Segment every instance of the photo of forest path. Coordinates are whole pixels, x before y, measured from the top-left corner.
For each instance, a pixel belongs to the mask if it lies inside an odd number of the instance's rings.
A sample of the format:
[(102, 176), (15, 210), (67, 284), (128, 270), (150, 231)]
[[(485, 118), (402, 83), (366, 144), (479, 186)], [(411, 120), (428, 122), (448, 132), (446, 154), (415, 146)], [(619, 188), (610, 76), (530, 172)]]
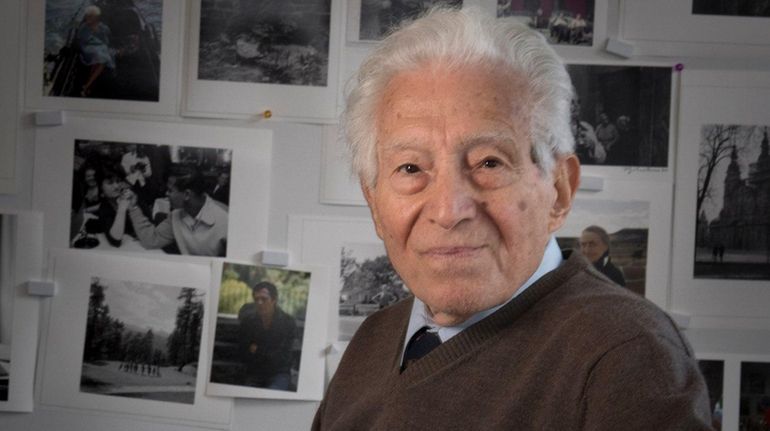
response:
[(84, 392), (188, 404), (194, 404), (203, 314), (203, 293), (193, 288), (181, 288), (93, 278), (91, 285), (80, 390)]

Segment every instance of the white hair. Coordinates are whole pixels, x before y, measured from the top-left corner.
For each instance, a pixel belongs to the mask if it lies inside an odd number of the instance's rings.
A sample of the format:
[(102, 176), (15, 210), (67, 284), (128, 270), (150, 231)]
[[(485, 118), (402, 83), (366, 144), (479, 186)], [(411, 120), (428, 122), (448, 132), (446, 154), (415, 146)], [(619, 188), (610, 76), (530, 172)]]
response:
[(377, 166), (376, 140), (377, 132), (377, 109), (383, 98), (385, 88), (397, 73), (413, 70), (437, 61), (449, 67), (478, 66), (502, 66), (508, 69), (500, 73), (515, 73), (524, 78), (529, 91), (531, 121), (530, 125), (531, 157), (544, 175), (550, 175), (556, 156), (574, 153), (574, 140), (570, 127), (570, 104), (573, 94), (571, 80), (562, 62), (541, 34), (510, 18), (496, 18), (484, 15), (474, 8), (464, 9), (434, 8), (421, 18), (407, 24), (388, 36), (363, 63), (349, 84), (342, 124), (352, 160), (353, 169), (365, 185), (372, 187), (376, 186)]
[(88, 17), (89, 16), (101, 16), (101, 11), (99, 7), (94, 5), (88, 5), (84, 10), (84, 16)]

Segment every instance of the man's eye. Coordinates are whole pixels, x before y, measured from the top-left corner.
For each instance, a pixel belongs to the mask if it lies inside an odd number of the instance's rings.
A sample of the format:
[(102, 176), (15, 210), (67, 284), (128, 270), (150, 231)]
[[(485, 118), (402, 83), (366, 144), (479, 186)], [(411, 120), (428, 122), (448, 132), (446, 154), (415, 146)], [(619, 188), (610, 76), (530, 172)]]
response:
[(409, 163), (402, 165), (398, 167), (397, 171), (409, 174), (414, 174), (420, 172), (421, 170), (417, 165)]
[(492, 158), (482, 160), (481, 167), (486, 168), (496, 168), (501, 166), (501, 162), (499, 160)]

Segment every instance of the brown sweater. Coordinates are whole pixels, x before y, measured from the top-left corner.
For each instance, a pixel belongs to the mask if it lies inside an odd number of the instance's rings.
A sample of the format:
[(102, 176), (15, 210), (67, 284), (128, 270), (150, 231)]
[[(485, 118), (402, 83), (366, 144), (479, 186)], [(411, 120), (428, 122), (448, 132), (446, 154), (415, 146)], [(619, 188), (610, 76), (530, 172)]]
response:
[(313, 430), (625, 430), (711, 430), (707, 391), (689, 345), (668, 316), (650, 302), (609, 282), (576, 252), (558, 270), (552, 271), (498, 311), (455, 336), (400, 373), (399, 367), (403, 341), (412, 303), (406, 300), (368, 318), (353, 338), (317, 412)]

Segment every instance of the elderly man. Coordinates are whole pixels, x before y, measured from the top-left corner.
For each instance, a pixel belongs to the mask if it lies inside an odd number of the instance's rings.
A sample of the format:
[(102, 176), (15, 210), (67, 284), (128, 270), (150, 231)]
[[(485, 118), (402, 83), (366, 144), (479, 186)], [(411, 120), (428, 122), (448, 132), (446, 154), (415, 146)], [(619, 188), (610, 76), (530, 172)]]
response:
[(362, 66), (347, 102), (345, 127), (354, 162), (378, 232), (396, 269), (415, 297), (375, 313), (364, 322), (350, 343), (314, 419), (314, 430), (710, 430), (707, 392), (690, 347), (667, 315), (644, 299), (616, 287), (577, 252), (564, 260), (552, 235), (565, 221), (578, 184), (579, 170), (569, 124), (571, 84), (563, 65), (541, 36), (512, 21), (480, 17), (477, 12), (437, 10), (388, 37)]

